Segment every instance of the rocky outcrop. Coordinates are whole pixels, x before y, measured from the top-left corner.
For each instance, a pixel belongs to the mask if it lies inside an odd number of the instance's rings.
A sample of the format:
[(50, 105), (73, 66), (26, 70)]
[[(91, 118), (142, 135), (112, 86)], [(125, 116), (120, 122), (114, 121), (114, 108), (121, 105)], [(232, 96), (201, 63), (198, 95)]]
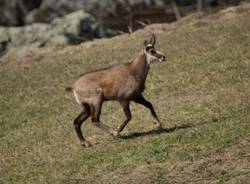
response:
[(0, 3), (0, 25), (5, 26), (22, 26), (26, 24), (25, 19), (25, 18), (29, 13), (31, 11), (34, 9), (39, 8), (40, 4), (41, 4), (42, 0), (1, 0)]
[(115, 33), (110, 30), (105, 29), (98, 23), (94, 17), (89, 14), (82, 11), (78, 11), (67, 15), (61, 18), (55, 18), (50, 24), (40, 23), (36, 23), (29, 25), (21, 27), (0, 27), (0, 43), (2, 43), (2, 51), (7, 48), (18, 51), (26, 50), (27, 48), (36, 47), (40, 47), (49, 42), (59, 43), (66, 44), (78, 44), (85, 41), (94, 39), (95, 38), (106, 37), (115, 35)]
[(35, 22), (39, 22), (48, 23), (52, 21), (55, 17), (61, 17), (72, 12), (80, 10), (84, 10), (84, 2), (87, 0), (43, 0), (39, 8), (35, 9), (32, 10), (25, 18), (26, 25), (27, 24), (33, 23)]
[[(171, 1), (161, 0), (0, 0), (0, 25), (7, 26), (21, 26), (32, 23), (36, 22), (43, 23), (48, 23), (52, 21), (55, 17), (61, 17), (69, 13), (80, 10), (83, 10), (95, 16), (96, 18), (101, 17), (101, 18), (115, 15), (117, 17), (123, 12), (126, 16), (131, 10), (135, 13), (141, 8), (148, 11), (158, 7), (162, 9), (171, 8)], [(222, 3), (227, 4), (231, 2), (238, 2), (241, 0), (203, 0), (203, 5), (208, 4), (218, 4), (218, 2)], [(176, 1), (179, 7), (186, 6), (191, 6), (196, 7), (196, 1), (192, 0), (187, 0), (183, 1)]]
[[(42, 0), (40, 7), (31, 11), (25, 18), (26, 25), (35, 22), (49, 22), (55, 18), (77, 10), (82, 9), (87, 12), (94, 16), (100, 22), (107, 27), (112, 28), (110, 29), (120, 30), (124, 32), (128, 32), (128, 25), (132, 24), (134, 30), (141, 27), (137, 22), (150, 23), (171, 22), (176, 20), (175, 12), (173, 10), (173, 6), (172, 1), (160, 0)], [(197, 1), (191, 0), (186, 0), (184, 1), (176, 1), (179, 7), (188, 7), (186, 11), (179, 14), (184, 15), (192, 11), (196, 11), (197, 7)], [(218, 0), (203, 0), (203, 7), (207, 6), (213, 2), (217, 2)], [(221, 1), (237, 1), (235, 0), (219, 0)]]
[[(0, 0), (0, 25), (5, 26), (13, 26), (11, 27), (0, 27), (0, 55), (10, 48), (19, 51), (33, 46), (38, 47), (43, 45), (49, 42), (53, 42), (69, 44), (75, 44), (95, 38), (110, 36), (115, 35), (113, 32), (106, 28), (123, 32), (133, 31), (147, 24), (153, 23), (168, 22), (176, 20), (171, 1), (161, 0)], [(184, 1), (177, 1), (180, 9), (185, 7), (189, 7), (179, 13), (183, 16), (187, 14), (191, 11), (196, 11), (197, 7), (196, 1), (190, 0)], [(218, 4), (218, 2), (223, 2), (227, 3), (241, 1), (239, 0), (204, 0), (203, 3), (204, 7), (213, 4)], [(76, 13), (71, 13), (76, 11)]]

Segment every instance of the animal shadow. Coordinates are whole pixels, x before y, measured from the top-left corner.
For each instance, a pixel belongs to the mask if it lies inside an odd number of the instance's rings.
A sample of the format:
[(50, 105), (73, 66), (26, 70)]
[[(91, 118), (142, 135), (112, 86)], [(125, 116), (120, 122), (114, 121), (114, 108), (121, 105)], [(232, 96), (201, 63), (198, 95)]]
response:
[(141, 137), (152, 135), (156, 135), (160, 134), (171, 133), (180, 129), (185, 129), (190, 128), (194, 125), (186, 124), (182, 124), (184, 125), (176, 125), (170, 128), (165, 128), (158, 130), (152, 130), (145, 132), (135, 132), (128, 135), (120, 135), (119, 139), (132, 139), (136, 138)]

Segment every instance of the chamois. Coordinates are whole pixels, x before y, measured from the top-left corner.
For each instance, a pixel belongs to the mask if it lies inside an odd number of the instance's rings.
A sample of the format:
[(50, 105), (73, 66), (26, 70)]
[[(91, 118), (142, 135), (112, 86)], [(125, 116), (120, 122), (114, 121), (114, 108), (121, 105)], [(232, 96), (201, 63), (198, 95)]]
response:
[[(107, 132), (114, 137), (118, 136), (132, 118), (129, 105), (129, 102), (132, 101), (142, 105), (149, 109), (153, 117), (154, 122), (159, 130), (163, 127), (151, 103), (144, 98), (142, 94), (145, 88), (144, 84), (150, 67), (150, 63), (156, 60), (160, 62), (165, 61), (165, 56), (154, 48), (156, 40), (154, 33), (151, 37), (149, 40), (144, 41), (143, 47), (139, 55), (128, 63), (116, 65), (111, 67), (82, 75), (75, 83), (72, 87), (66, 87), (66, 91), (72, 91), (74, 95), (76, 102), (82, 106), (82, 111), (74, 121), (75, 130), (82, 146), (87, 147), (91, 146), (90, 142), (85, 139), (81, 131), (81, 125), (90, 115), (93, 124), (97, 127)], [(101, 123), (100, 117), (103, 101), (114, 100), (120, 103), (123, 109), (126, 119), (122, 124), (115, 129), (110, 128), (108, 125)]]

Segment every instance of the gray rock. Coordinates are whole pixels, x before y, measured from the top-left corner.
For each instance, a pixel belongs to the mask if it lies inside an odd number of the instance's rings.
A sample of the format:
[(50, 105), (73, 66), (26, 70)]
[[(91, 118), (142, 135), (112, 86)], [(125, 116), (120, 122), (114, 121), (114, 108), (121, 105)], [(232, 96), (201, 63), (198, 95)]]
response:
[(25, 20), (26, 24), (30, 24), (36, 22), (41, 22), (48, 23), (52, 21), (55, 17), (61, 17), (67, 14), (83, 9), (85, 0), (43, 0), (39, 8), (32, 10), (25, 18)]
[(32, 10), (39, 7), (42, 1), (43, 0), (1, 0), (0, 3), (0, 25), (5, 26), (23, 26), (25, 23), (25, 16)]
[(109, 30), (106, 30), (100, 26), (94, 17), (89, 14), (81, 10), (76, 12), (69, 14), (61, 18), (55, 18), (50, 24), (42, 23), (36, 23), (29, 25), (21, 27), (0, 27), (0, 42), (4, 43), (8, 40), (8, 48), (15, 48), (14, 50), (18, 51), (22, 51), (34, 47), (40, 47), (49, 42), (59, 43), (64, 44), (78, 44), (85, 41), (106, 36), (111, 36), (116, 33)]

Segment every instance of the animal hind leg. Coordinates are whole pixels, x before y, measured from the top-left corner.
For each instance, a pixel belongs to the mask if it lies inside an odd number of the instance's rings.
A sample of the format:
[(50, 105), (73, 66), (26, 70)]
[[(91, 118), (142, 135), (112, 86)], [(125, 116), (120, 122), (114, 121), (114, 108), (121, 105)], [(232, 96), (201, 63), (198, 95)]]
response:
[(82, 111), (74, 121), (75, 130), (78, 137), (82, 146), (87, 147), (91, 146), (90, 145), (90, 143), (84, 138), (81, 130), (81, 126), (83, 122), (87, 120), (87, 119), (90, 115), (90, 110), (89, 106), (85, 104), (84, 106), (83, 104), (83, 109)]
[(107, 125), (103, 123), (100, 121), (100, 117), (101, 111), (102, 103), (98, 103), (94, 105), (91, 105), (90, 109), (91, 111), (91, 116), (93, 124), (97, 127), (108, 133), (113, 136), (115, 136), (116, 132), (117, 131), (115, 131)]

